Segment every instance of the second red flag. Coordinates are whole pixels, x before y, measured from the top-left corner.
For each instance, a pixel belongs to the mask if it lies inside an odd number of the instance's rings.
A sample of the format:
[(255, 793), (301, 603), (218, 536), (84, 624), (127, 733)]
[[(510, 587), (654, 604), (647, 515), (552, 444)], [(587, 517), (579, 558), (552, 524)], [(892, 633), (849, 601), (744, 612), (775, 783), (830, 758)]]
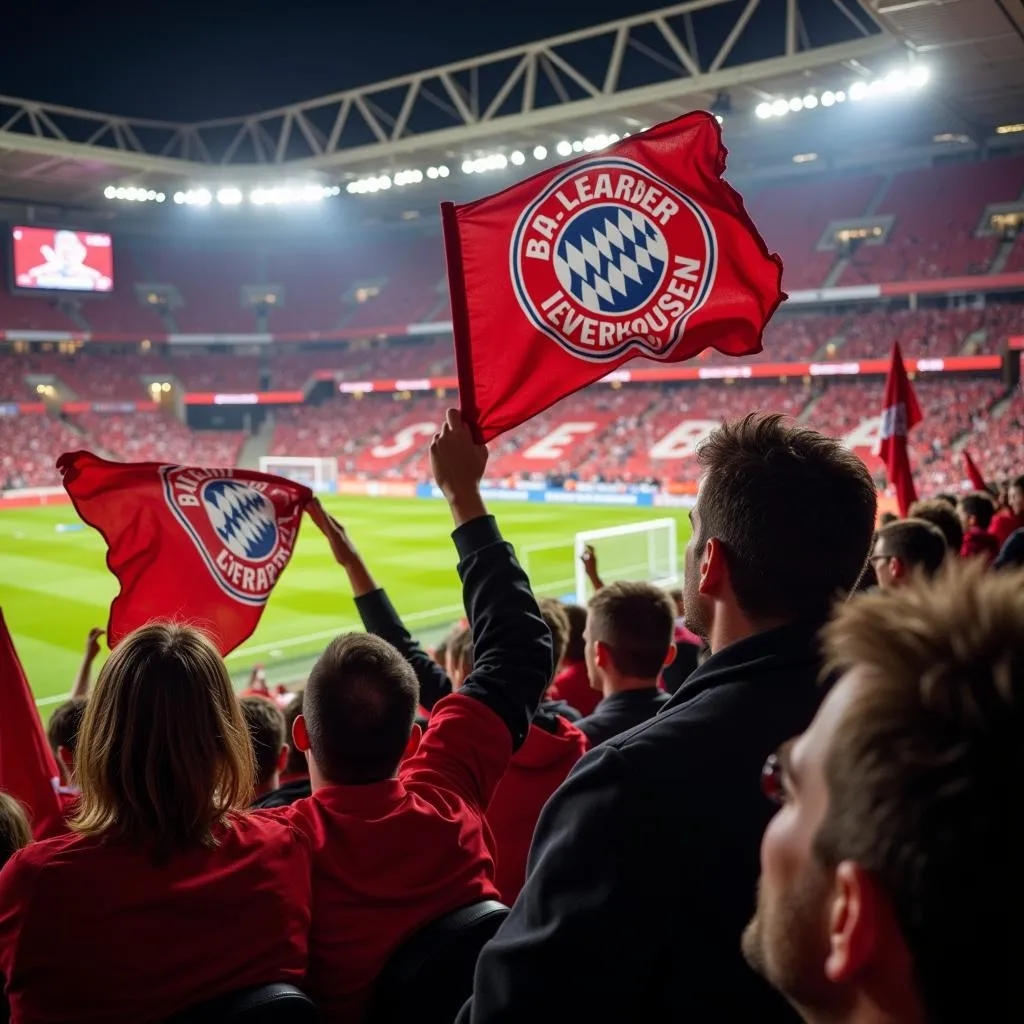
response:
[(462, 206), (442, 205), (462, 413), (484, 442), (519, 424), (573, 392), (595, 382), (636, 355), (667, 363), (685, 360), (710, 347), (735, 357), (760, 351), (763, 328), (783, 298), (780, 259), (768, 251), (734, 189), (722, 180), (726, 153), (714, 116), (698, 111), (657, 126), (605, 150), (547, 170), (496, 195)]

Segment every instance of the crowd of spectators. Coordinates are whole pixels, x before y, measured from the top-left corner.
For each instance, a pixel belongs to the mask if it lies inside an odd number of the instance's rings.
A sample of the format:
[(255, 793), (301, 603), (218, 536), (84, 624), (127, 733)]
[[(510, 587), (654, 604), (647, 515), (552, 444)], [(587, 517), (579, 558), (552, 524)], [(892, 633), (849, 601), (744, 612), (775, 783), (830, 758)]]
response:
[[(221, 1019), (211, 1007), (234, 991), (276, 982), (307, 993), (322, 1020), (356, 1024), (415, 1019), (470, 1024), (526, 1019), (697, 1020), (863, 1024), (1016, 1019), (1019, 949), (1012, 892), (1021, 846), (1020, 756), (1024, 645), (1024, 475), (1000, 489), (926, 501), (876, 530), (877, 490), (864, 464), (840, 443), (777, 414), (752, 414), (716, 427), (698, 450), (703, 482), (693, 510), (682, 591), (667, 594), (646, 581), (601, 582), (599, 549), (583, 555), (594, 594), (587, 608), (538, 599), (480, 494), (489, 455), (451, 410), (429, 447), (430, 470), (451, 511), (467, 616), (432, 653), (414, 639), (345, 528), (314, 500), (307, 509), (348, 583), (363, 630), (331, 638), (300, 691), (277, 702), (258, 678), (237, 698), (212, 638), (188, 624), (155, 621), (120, 640), (88, 693), (101, 630), (91, 631), (69, 702), (56, 711), (47, 736), (61, 769), (63, 818), (45, 829), (12, 795), (0, 793), (0, 991), (14, 1024), (77, 1019), (132, 1022)], [(569, 961), (601, 966), (600, 984), (566, 985)], [(415, 939), (415, 980), (390, 970)]]

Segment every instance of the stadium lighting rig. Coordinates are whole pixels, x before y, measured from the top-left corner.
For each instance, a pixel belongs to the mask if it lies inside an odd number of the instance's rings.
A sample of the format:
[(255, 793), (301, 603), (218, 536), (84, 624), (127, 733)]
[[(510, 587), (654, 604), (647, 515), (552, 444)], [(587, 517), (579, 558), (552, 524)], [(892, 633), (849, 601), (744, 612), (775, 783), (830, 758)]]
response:
[(163, 203), (166, 199), (165, 192), (131, 186), (123, 187), (108, 185), (104, 190), (104, 197), (109, 200), (118, 200), (134, 202), (152, 202)]
[(916, 65), (908, 71), (896, 69), (882, 77), (871, 80), (858, 79), (845, 90), (824, 90), (821, 94), (811, 93), (801, 96), (762, 101), (755, 109), (755, 116), (762, 120), (785, 117), (789, 114), (822, 107), (828, 108), (849, 102), (855, 103), (884, 96), (891, 96), (918, 91), (928, 84), (930, 77), (929, 69), (923, 65)]

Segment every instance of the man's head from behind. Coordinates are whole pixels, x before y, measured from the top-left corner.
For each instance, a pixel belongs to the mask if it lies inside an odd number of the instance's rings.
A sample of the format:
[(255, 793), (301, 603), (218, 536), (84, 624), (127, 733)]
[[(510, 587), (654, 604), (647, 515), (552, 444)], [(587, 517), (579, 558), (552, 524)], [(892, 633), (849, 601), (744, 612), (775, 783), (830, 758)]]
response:
[(419, 687), (413, 670), (397, 650), (385, 641), (371, 634), (351, 633), (337, 637), (325, 650), (311, 670), (304, 693), (302, 714), (296, 720), (292, 736), (298, 747), (309, 753), (314, 788), (319, 785), (372, 783), (393, 777), (409, 741), (419, 697)]
[(287, 741), (285, 718), (281, 710), (273, 700), (263, 696), (245, 696), (240, 698), (240, 705), (252, 746), (255, 766), (254, 795), (259, 797), (278, 788), (280, 784), (280, 774), (288, 760), (289, 748)]
[(961, 524), (965, 532), (970, 529), (988, 530), (995, 513), (995, 504), (991, 496), (983, 491), (977, 491), (962, 496), (959, 500), (957, 510)]
[(864, 568), (875, 524), (877, 494), (865, 465), (841, 443), (809, 429), (787, 423), (781, 415), (754, 415), (721, 425), (701, 446), (696, 456), (704, 471), (695, 508), (691, 512), (693, 532), (686, 554), (684, 598), (688, 628), (710, 639), (713, 651), (724, 644), (715, 635), (716, 621), (726, 625), (717, 632), (739, 636), (773, 625), (796, 620), (823, 620), (836, 596), (851, 591)]
[(286, 706), (283, 712), (285, 724), (285, 742), (289, 744), (289, 750), (288, 757), (283, 770), (283, 776), (308, 776), (308, 766), (304, 752), (299, 749), (292, 739), (295, 721), (303, 713), (304, 689), (300, 689), (295, 692), (293, 699)]
[(746, 958), (798, 1007), (807, 1022), (860, 1021), (858, 1007), (875, 1006), (879, 1019), (936, 1023), (1012, 1020), (1017, 980), (1011, 936), (1019, 926), (1013, 899), (1024, 849), (1024, 776), (1019, 768), (1024, 732), (1024, 573), (986, 574), (980, 566), (950, 562), (933, 581), (921, 579), (888, 595), (866, 595), (840, 607), (823, 635), (830, 668), (843, 672), (807, 732), (784, 747), (762, 776), (768, 792), (783, 804), (763, 836), (758, 912), (742, 938)]
[(914, 502), (910, 507), (909, 511), (912, 518), (925, 520), (938, 528), (944, 535), (948, 549), (959, 555), (963, 541), (963, 528), (954, 506), (939, 498), (932, 498)]
[(911, 518), (894, 522), (882, 527), (877, 533), (870, 560), (875, 570), (879, 585), (883, 590), (905, 585), (917, 572), (929, 577), (934, 576), (943, 563), (948, 551), (946, 540), (939, 528), (924, 520)]
[(672, 601), (663, 590), (647, 582), (623, 582), (610, 584), (597, 591), (590, 603), (586, 628), (586, 659), (591, 687), (607, 694), (621, 690), (655, 685), (662, 668), (672, 661), (675, 651), (673, 643), (675, 611)]
[(564, 660), (566, 664), (578, 664), (585, 661), (585, 655), (586, 643), (584, 634), (587, 620), (587, 610), (579, 604), (567, 604), (563, 606), (569, 626), (569, 633)]
[(74, 783), (75, 767), (74, 760), (78, 742), (78, 737), (84, 718), (87, 705), (87, 697), (75, 697), (62, 704), (54, 711), (47, 728), (47, 735), (50, 747), (61, 768), (66, 784)]

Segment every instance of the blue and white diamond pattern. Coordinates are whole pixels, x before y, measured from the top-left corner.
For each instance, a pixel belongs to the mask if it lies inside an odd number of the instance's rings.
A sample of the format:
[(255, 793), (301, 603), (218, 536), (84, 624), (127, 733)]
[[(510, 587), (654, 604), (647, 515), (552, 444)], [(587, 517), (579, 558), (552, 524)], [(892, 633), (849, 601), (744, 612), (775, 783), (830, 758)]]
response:
[(614, 204), (602, 204), (587, 208), (569, 221), (559, 238), (553, 263), (559, 282), (580, 304), (593, 313), (623, 315), (646, 304), (660, 284), (668, 258), (667, 244), (659, 228), (641, 211)]
[(277, 535), (276, 515), (272, 502), (258, 491), (237, 481), (216, 478), (205, 485), (202, 492), (204, 506), (211, 523), (219, 537), (233, 554), (249, 561), (262, 561), (271, 555), (276, 547)]

